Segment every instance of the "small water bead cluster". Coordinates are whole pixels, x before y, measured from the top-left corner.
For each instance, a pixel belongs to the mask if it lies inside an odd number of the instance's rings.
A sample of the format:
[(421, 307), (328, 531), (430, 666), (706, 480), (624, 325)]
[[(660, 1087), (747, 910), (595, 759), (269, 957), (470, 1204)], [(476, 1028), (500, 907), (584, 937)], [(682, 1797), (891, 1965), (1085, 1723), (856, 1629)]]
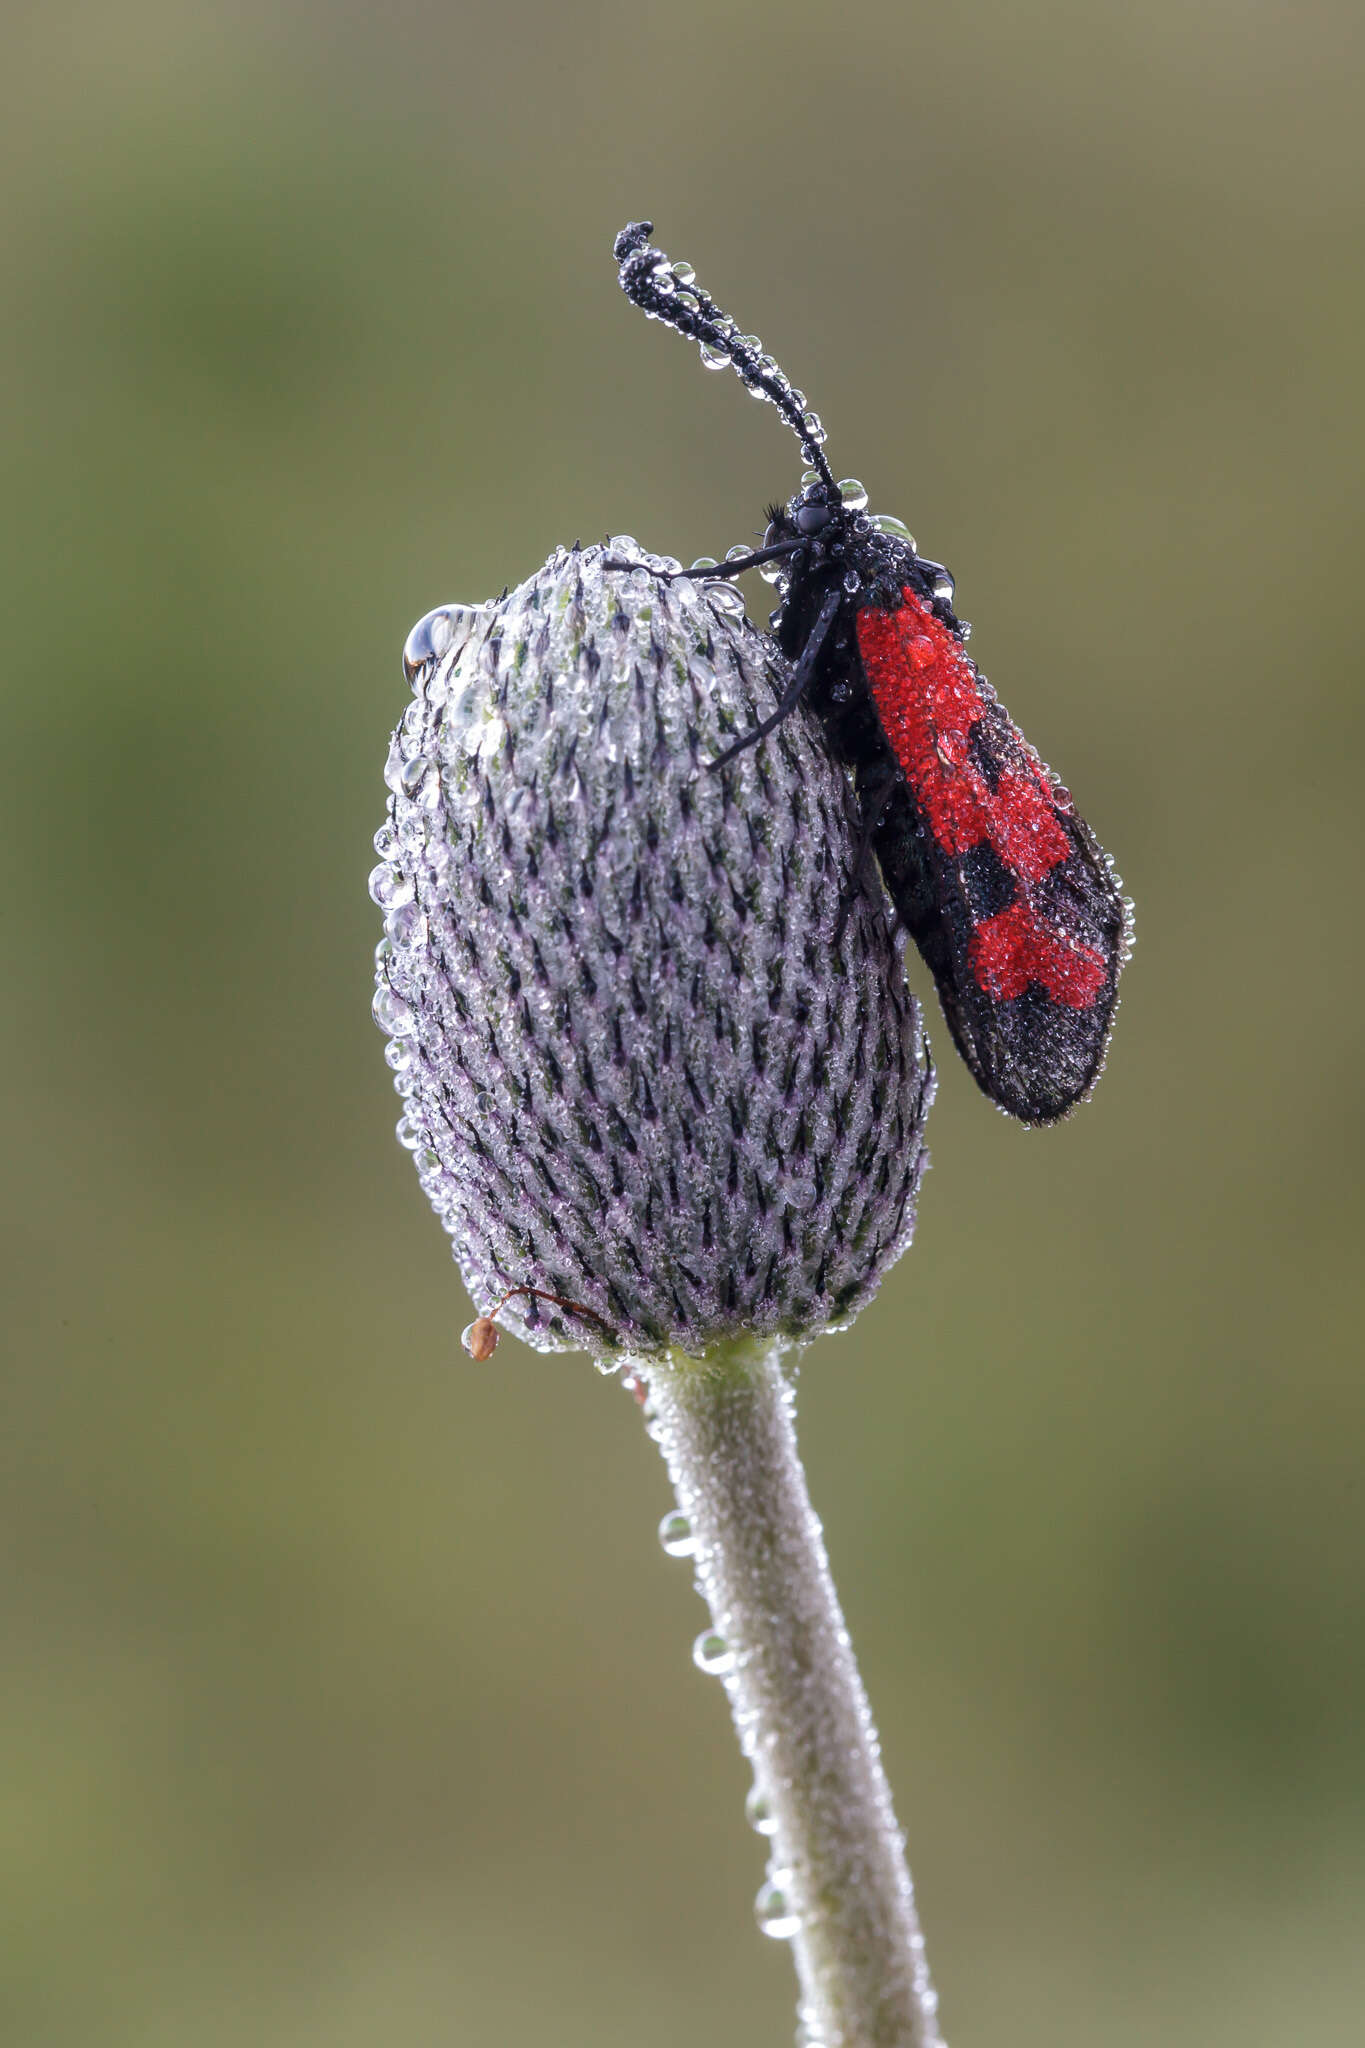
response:
[[(800, 414), (805, 436), (818, 447), (828, 438), (819, 414), (807, 408), (806, 393), (793, 385), (772, 356), (764, 352), (759, 336), (739, 333), (736, 321), (714, 308), (708, 298), (694, 290), (696, 272), (687, 261), (672, 262), (661, 254), (651, 267), (655, 290), (685, 311), (707, 318), (729, 344), (729, 353), (704, 340), (698, 343), (701, 362), (706, 368), (716, 370), (733, 367), (751, 396), (773, 404), (782, 396), (788, 399)], [(646, 309), (647, 318), (661, 318)]]
[[(754, 1900), (755, 1918), (760, 1931), (773, 1940), (792, 1941), (801, 1933), (803, 1924), (797, 1873), (773, 1854)], [(739, 1669), (736, 1654), (724, 1636), (713, 1627), (702, 1630), (693, 1644), (693, 1662), (703, 1674), (728, 1679)], [(698, 1546), (687, 1515), (676, 1507), (663, 1517), (657, 1535), (666, 1555), (676, 1558), (693, 1558)], [(770, 1841), (779, 1829), (769, 1796), (756, 1777), (745, 1800), (745, 1818), (753, 1831)], [(800, 2013), (796, 2038), (797, 2048), (822, 2048), (822, 2039), (805, 2013)], [(646, 1401), (646, 1428), (651, 1430), (650, 1407)]]
[[(413, 697), (393, 736), (384, 773), (390, 796), (369, 891), (384, 914), (373, 1007), (404, 1109), (397, 1128), (477, 1304), (507, 1303), (502, 1325), (542, 1349), (586, 1347), (604, 1364), (677, 1346), (693, 1352), (739, 1330), (805, 1335), (855, 1314), (911, 1236), (931, 1081), (915, 1005), (905, 988), (883, 899), (862, 889), (850, 790), (801, 719), (715, 776), (705, 764), (769, 710), (784, 681), (780, 655), (750, 627), (729, 585), (663, 581), (679, 565), (618, 535), (603, 549), (559, 550), (540, 573), (495, 604), (442, 606), (417, 624), (403, 651)], [(840, 905), (851, 892), (856, 906), (834, 946)]]

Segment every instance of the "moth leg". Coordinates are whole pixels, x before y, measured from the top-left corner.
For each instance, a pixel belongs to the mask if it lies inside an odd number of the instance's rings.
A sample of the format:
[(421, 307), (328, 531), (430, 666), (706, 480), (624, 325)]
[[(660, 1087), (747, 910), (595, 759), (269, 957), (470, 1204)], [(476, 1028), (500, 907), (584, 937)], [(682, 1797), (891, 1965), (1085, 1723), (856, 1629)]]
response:
[(788, 685), (773, 714), (753, 728), (708, 765), (713, 770), (721, 769), (747, 748), (758, 743), (777, 727), (796, 707), (811, 681), (819, 654), (842, 601), (842, 593), (836, 589), (827, 593), (810, 634), (793, 668)]
[[(669, 580), (696, 579), (710, 581), (739, 576), (753, 568), (792, 553), (805, 543), (802, 538), (777, 543), (752, 551), (744, 556), (726, 560), (707, 568), (693, 568), (669, 573)], [(615, 566), (604, 562), (604, 566)]]
[[(707, 567), (673, 571), (654, 571), (661, 579), (670, 581), (694, 579), (705, 581), (716, 581), (740, 576), (753, 568), (792, 553), (804, 544), (802, 539), (793, 539), (755, 550), (743, 556)], [(639, 561), (622, 560), (606, 555), (601, 562), (602, 569), (625, 572), (647, 566)]]

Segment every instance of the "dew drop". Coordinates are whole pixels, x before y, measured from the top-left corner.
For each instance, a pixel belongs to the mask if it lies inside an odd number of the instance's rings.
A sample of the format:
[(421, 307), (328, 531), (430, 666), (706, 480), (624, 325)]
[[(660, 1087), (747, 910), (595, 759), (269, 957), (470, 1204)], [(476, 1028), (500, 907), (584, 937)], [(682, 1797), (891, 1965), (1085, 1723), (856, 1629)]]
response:
[(415, 1015), (408, 1003), (386, 984), (377, 990), (372, 1003), (372, 1014), (377, 1025), (394, 1039), (411, 1035), (415, 1028)]
[(745, 558), (752, 550), (744, 544), (736, 544), (727, 550), (725, 558), (726, 562), (734, 562)]
[(754, 1910), (760, 1930), (774, 1940), (791, 1940), (801, 1929), (801, 1917), (794, 1907), (782, 1880), (790, 1881), (785, 1873), (778, 1873), (766, 1881), (756, 1896)]
[(823, 444), (827, 437), (822, 421), (818, 413), (811, 411), (802, 413), (802, 426), (809, 440), (817, 446)]
[(402, 795), (402, 772), (406, 750), (403, 743), (403, 735), (400, 729), (394, 733), (391, 740), (384, 770), (384, 780), (389, 789), (396, 794)]
[(468, 755), (488, 761), (498, 751), (506, 734), (506, 724), (496, 712), (490, 711), (487, 716), (470, 725), (462, 739), (463, 748)]
[(838, 487), (845, 511), (857, 512), (864, 510), (868, 502), (868, 493), (861, 481), (855, 478), (845, 478), (838, 481)]
[(672, 275), (680, 285), (689, 286), (695, 282), (695, 269), (684, 260), (674, 261), (671, 267)]
[(809, 486), (821, 481), (818, 471), (808, 468), (802, 472), (801, 483), (803, 491)]
[(706, 368), (714, 370), (724, 369), (728, 366), (730, 358), (723, 350), (704, 343), (699, 343), (699, 353), (702, 363)]
[(413, 685), (427, 664), (441, 657), (448, 649), (453, 638), (455, 620), (450, 607), (442, 607), (429, 612), (413, 626), (406, 639), (402, 657), (405, 678)]
[(778, 1824), (768, 1799), (758, 1785), (754, 1784), (747, 1795), (745, 1805), (745, 1815), (749, 1825), (762, 1836), (770, 1837), (776, 1833)]
[(414, 1153), (423, 1142), (423, 1134), (405, 1113), (398, 1121), (395, 1128), (395, 1135), (400, 1146)]
[(694, 571), (713, 568), (719, 566), (715, 557), (703, 556), (696, 559), (691, 566)]
[(660, 1522), (658, 1532), (660, 1544), (667, 1555), (677, 1557), (694, 1556), (697, 1546), (689, 1518), (684, 1512), (675, 1508), (665, 1515)]
[(845, 572), (842, 582), (845, 593), (849, 595), (855, 595), (861, 587), (861, 579), (857, 571), (851, 568)]
[(384, 1057), (387, 1064), (401, 1076), (413, 1061), (414, 1049), (401, 1038), (391, 1039), (384, 1049)]
[(391, 910), (385, 920), (385, 933), (395, 947), (402, 949), (423, 945), (427, 937), (427, 919), (415, 901), (408, 901)]
[(955, 581), (950, 572), (940, 566), (932, 578), (932, 588), (934, 597), (951, 605), (955, 592)]
[(932, 666), (936, 659), (936, 649), (933, 641), (928, 635), (917, 635), (910, 640), (907, 652), (912, 667), (922, 670)]
[(763, 580), (772, 585), (777, 585), (783, 581), (787, 573), (784, 561), (780, 558), (765, 563), (760, 566), (759, 573)]
[(706, 586), (708, 596), (714, 608), (728, 618), (735, 619), (743, 618), (745, 611), (743, 595), (729, 584), (717, 583)]
[(735, 1669), (736, 1659), (724, 1636), (714, 1629), (703, 1630), (695, 1640), (692, 1653), (694, 1662), (698, 1669), (707, 1675), (724, 1676)]
[(368, 882), (369, 893), (373, 901), (384, 910), (391, 910), (412, 900), (414, 893), (413, 880), (400, 869), (388, 862), (382, 862), (371, 871)]
[(905, 542), (913, 553), (918, 551), (913, 535), (903, 521), (893, 515), (880, 514), (873, 516), (871, 523), (875, 530), (888, 536)]
[(609, 546), (613, 553), (624, 555), (633, 560), (639, 561), (641, 554), (640, 542), (631, 534), (619, 534), (610, 537)]
[(386, 820), (374, 837), (374, 849), (381, 859), (386, 861), (392, 858), (398, 848), (398, 835), (392, 820)]
[(411, 797), (416, 796), (422, 787), (428, 772), (432, 765), (428, 757), (419, 754), (410, 758), (404, 762), (400, 777), (402, 793)]
[(686, 311), (695, 312), (700, 310), (700, 302), (694, 294), (684, 289), (677, 292), (675, 301), (676, 305)]
[(747, 351), (751, 351), (757, 355), (762, 353), (762, 347), (760, 339), (756, 334), (742, 334), (737, 337), (737, 345)]

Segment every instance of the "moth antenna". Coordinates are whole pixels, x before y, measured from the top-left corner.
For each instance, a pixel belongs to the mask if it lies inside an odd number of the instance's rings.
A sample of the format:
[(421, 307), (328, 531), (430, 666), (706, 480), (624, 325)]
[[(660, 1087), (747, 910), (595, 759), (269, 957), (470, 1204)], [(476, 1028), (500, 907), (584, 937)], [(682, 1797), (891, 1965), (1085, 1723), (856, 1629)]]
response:
[(813, 437), (788, 379), (776, 363), (739, 332), (736, 324), (693, 279), (679, 280), (666, 254), (649, 243), (653, 222), (630, 223), (616, 238), (614, 248), (622, 288), (633, 304), (729, 362), (746, 387), (772, 402), (793, 432), (809, 465), (818, 473), (835, 505), (839, 499), (837, 484), (819, 442)]

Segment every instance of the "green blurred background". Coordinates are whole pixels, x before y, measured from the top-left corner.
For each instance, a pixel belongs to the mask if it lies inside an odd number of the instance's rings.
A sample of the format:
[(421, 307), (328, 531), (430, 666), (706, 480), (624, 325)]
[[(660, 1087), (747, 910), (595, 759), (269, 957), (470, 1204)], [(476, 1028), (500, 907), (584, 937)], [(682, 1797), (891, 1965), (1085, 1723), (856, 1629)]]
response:
[(666, 1484), (631, 1403), (582, 1362), (506, 1347), (480, 1370), (457, 1347), (468, 1305), (392, 1130), (398, 1108), (368, 1011), (377, 914), (364, 894), (405, 628), (434, 602), (490, 595), (572, 536), (624, 530), (685, 557), (744, 539), (800, 466), (778, 422), (620, 300), (611, 236), (642, 213), (805, 386), (831, 429), (830, 456), (955, 568), (982, 662), (1112, 849), (1139, 904), (1139, 937), (1108, 1077), (1072, 1125), (1028, 1135), (995, 1116), (946, 1047), (918, 1242), (854, 1332), (811, 1355), (801, 1401), (811, 1481), (883, 1734), (954, 2048), (1358, 2044), (1365, 1993), (1365, 1402), (1358, 1342), (1360, 1055), (1358, 819), (1365, 31), (1349, 0), (833, 6), (208, 6), (54, 4), (8, 10), (3, 115), (4, 777), (3, 1686), (0, 1690), (0, 2033), (17, 2047), (785, 2046), (793, 2025), (790, 1958), (752, 1923), (762, 1859), (720, 1690), (689, 1663), (701, 1606), (653, 1538)]

